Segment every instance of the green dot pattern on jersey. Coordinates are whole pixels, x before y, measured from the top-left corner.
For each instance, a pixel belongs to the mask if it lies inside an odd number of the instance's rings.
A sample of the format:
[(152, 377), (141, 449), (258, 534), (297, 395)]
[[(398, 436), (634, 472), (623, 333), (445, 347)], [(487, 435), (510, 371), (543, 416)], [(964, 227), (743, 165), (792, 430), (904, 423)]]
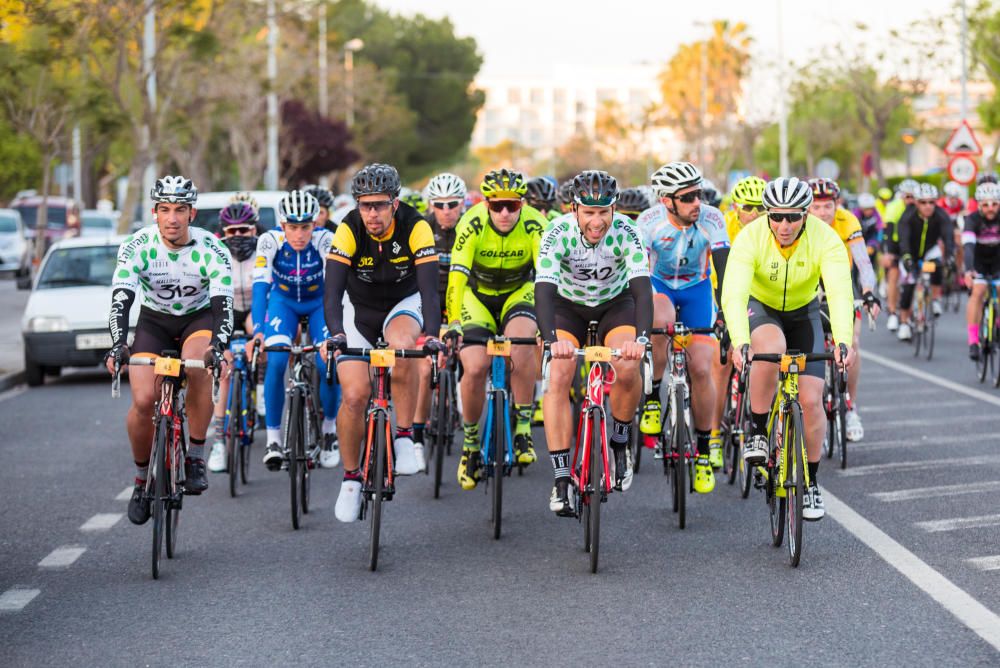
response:
[(543, 269), (548, 269), (552, 268), (553, 264), (553, 262), (548, 258), (542, 258), (540, 264)]
[(222, 276), (221, 283), (224, 285), (229, 286), (233, 283), (232, 282), (231, 276)]

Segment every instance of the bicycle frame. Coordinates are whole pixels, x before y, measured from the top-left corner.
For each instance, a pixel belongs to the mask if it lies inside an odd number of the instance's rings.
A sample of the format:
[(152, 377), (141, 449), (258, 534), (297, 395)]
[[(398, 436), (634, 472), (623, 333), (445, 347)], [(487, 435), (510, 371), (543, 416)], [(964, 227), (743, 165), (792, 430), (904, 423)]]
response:
[[(807, 355), (794, 352), (780, 355), (778, 390), (773, 401), (768, 421), (769, 433), (781, 425), (780, 417), (790, 414), (792, 404), (799, 404), (799, 372), (805, 369)], [(778, 475), (775, 493), (780, 497), (786, 496), (786, 487), (788, 483), (789, 451), (784, 447), (783, 436), (779, 427), (777, 440), (779, 452), (773, 453), (780, 461), (776, 462), (769, 456), (768, 468), (772, 470), (774, 466), (778, 465)], [(810, 485), (808, 466), (803, 467), (805, 487)], [(804, 438), (801, 462), (808, 461)]]
[[(233, 362), (232, 375), (242, 375), (241, 390), (244, 395), (241, 405), (241, 415), (233, 417), (230, 413), (230, 409), (234, 384), (230, 382), (226, 405), (224, 432), (227, 440), (233, 428), (238, 428), (238, 435), (242, 444), (246, 446), (252, 444), (251, 433), (251, 425), (255, 419), (255, 407), (250, 400), (255, 386), (255, 375), (256, 363), (248, 364), (244, 354), (249, 338), (245, 337), (233, 337), (229, 348), (233, 355)], [(254, 360), (256, 361), (257, 350), (254, 350)]]
[[(513, 435), (510, 421), (507, 417), (510, 411), (510, 393), (508, 387), (508, 373), (507, 358), (501, 354), (491, 354), (491, 371), (487, 387), (486, 418), (481, 441), (482, 455), (488, 477), (499, 475), (509, 475), (514, 462), (513, 443)], [(502, 471), (494, 471), (493, 461), (494, 457), (493, 449), (500, 446), (494, 442), (495, 420), (503, 420), (504, 448), (504, 463)]]
[[(597, 489), (589, 478), (589, 468), (586, 464), (594, 454), (590, 450), (591, 446), (593, 430), (600, 429), (600, 455), (603, 463), (604, 479), (600, 489), (600, 501), (605, 501), (612, 488), (609, 472), (608, 443), (606, 425), (607, 418), (604, 405), (605, 399), (616, 379), (614, 368), (607, 360), (592, 359), (589, 352), (585, 361), (593, 362), (588, 375), (587, 390), (584, 396), (577, 427), (577, 438), (575, 442), (571, 460), (575, 465), (571, 467), (571, 478), (573, 483), (580, 492), (578, 503), (585, 503), (584, 497), (590, 498), (588, 502), (592, 503)], [(582, 516), (578, 507), (577, 516)]]
[(376, 430), (380, 414), (383, 419), (386, 448), (386, 485), (385, 494), (387, 498), (391, 498), (394, 488), (394, 457), (391, 434), (391, 422), (390, 418), (392, 406), (389, 394), (389, 366), (384, 366), (381, 361), (373, 357), (370, 364), (374, 371), (371, 377), (371, 397), (366, 415), (367, 425), (362, 470), (363, 479), (365, 483), (363, 491), (365, 501), (362, 510), (362, 519), (364, 516), (365, 508), (376, 491), (368, 483), (373, 473), (369, 473), (370, 468), (375, 466), (374, 450)]

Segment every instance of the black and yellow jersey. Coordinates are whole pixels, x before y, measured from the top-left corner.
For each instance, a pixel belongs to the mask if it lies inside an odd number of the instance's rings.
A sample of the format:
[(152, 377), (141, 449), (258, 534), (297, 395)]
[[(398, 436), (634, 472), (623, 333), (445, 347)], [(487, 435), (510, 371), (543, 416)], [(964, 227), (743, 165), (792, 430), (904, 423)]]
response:
[(351, 211), (337, 227), (327, 259), (342, 263), (349, 267), (346, 289), (351, 300), (366, 303), (377, 309), (388, 309), (405, 297), (417, 292), (416, 266), (428, 262), (437, 262), (438, 258), (433, 234), (429, 224), (415, 209), (401, 202), (389, 228), (383, 237), (375, 238), (369, 234), (357, 209)]

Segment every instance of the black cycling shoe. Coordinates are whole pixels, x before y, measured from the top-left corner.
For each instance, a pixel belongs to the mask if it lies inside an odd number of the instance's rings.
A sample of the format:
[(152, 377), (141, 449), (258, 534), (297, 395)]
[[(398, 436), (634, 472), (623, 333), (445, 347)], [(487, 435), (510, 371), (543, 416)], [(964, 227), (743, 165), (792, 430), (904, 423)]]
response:
[(977, 361), (980, 359), (980, 348), (979, 344), (974, 343), (969, 345), (969, 356), (970, 360)]
[(612, 448), (614, 461), (615, 473), (615, 478), (614, 489), (617, 491), (627, 491), (631, 486), (633, 478), (633, 468), (631, 450), (626, 444), (622, 446)]
[(549, 507), (557, 516), (564, 517), (575, 517), (575, 513), (569, 498), (569, 492), (570, 478), (560, 478), (555, 481), (550, 497)]
[(192, 495), (199, 495), (208, 489), (208, 482), (206, 474), (206, 462), (202, 459), (185, 458), (185, 480), (183, 485), (185, 493)]
[(145, 493), (145, 482), (137, 482), (134, 487), (133, 492), (128, 507), (128, 518), (133, 524), (142, 525), (148, 521), (151, 515), (151, 507), (150, 500)]

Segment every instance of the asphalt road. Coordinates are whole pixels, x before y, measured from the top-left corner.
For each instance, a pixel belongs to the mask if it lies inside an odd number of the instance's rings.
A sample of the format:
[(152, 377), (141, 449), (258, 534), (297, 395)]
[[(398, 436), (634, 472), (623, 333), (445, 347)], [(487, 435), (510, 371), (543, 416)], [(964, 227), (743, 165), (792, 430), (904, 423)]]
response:
[(106, 376), (75, 371), (42, 387), (0, 394), (0, 499), (0, 663), (9, 666), (67, 665), (336, 665), (351, 664), (464, 665), (821, 665), (996, 666), (1000, 660), (1000, 514), (999, 391), (973, 381), (960, 316), (944, 316), (934, 361), (916, 360), (886, 332), (865, 333), (864, 346), (881, 357), (984, 394), (972, 396), (866, 358), (860, 401), (866, 429), (865, 441), (852, 448), (846, 472), (825, 461), (819, 472), (831, 510), (824, 521), (807, 525), (801, 567), (789, 568), (786, 551), (770, 546), (767, 509), (756, 491), (745, 501), (721, 481), (712, 495), (690, 498), (688, 529), (677, 529), (664, 476), (646, 464), (629, 492), (612, 496), (602, 512), (601, 570), (591, 575), (578, 522), (554, 517), (546, 508), (552, 469), (544, 459), (506, 485), (504, 537), (491, 538), (488, 494), (458, 490), (450, 457), (441, 500), (434, 500), (429, 477), (404, 478), (383, 517), (383, 548), (377, 573), (367, 571), (367, 523), (339, 524), (332, 515), (341, 472), (320, 470), (314, 477), (313, 509), (297, 532), (290, 525), (286, 474), (268, 473), (260, 463), (261, 443), (256, 444), (251, 483), (236, 500), (229, 498), (224, 477), (214, 476), (208, 493), (185, 501), (176, 560), (165, 562), (158, 582), (149, 575), (150, 525), (134, 528), (124, 516), (127, 501), (119, 497), (134, 475), (122, 425), (128, 398), (112, 401)]
[(20, 371), (24, 369), (23, 346), (21, 332), (21, 316), (30, 293), (28, 290), (17, 290), (15, 279), (6, 277), (0, 277), (0, 315), (0, 349), (0, 375), (16, 371)]

